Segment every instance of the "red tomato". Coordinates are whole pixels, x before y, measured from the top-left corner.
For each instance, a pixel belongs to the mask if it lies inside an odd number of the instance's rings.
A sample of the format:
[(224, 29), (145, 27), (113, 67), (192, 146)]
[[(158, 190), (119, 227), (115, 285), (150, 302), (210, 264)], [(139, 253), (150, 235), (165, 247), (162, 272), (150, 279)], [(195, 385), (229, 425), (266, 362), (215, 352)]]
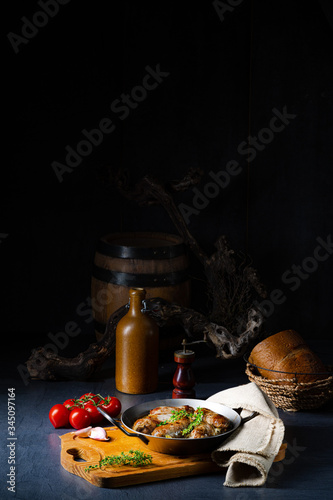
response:
[(94, 395), (96, 394), (89, 392), (91, 393), (86, 393), (81, 396), (80, 399), (84, 404), (94, 404), (94, 403), (98, 404), (101, 399), (100, 396)]
[(91, 418), (90, 413), (83, 408), (75, 408), (70, 412), (69, 419), (69, 424), (76, 429), (81, 429), (90, 426), (91, 422)]
[(100, 406), (106, 413), (112, 417), (117, 417), (121, 410), (121, 402), (116, 397), (112, 397), (108, 396), (103, 402)]
[(63, 404), (66, 408), (70, 409), (70, 410), (74, 408), (72, 407), (78, 406), (77, 401), (76, 399), (67, 399)]
[(62, 404), (56, 404), (50, 409), (49, 414), (49, 418), (52, 424), (55, 428), (64, 427), (68, 425), (69, 423), (69, 419), (70, 411)]
[(91, 424), (93, 425), (101, 422), (103, 419), (104, 418), (102, 414), (98, 411), (97, 406), (98, 405), (90, 404), (85, 404), (84, 409), (90, 414), (91, 418)]

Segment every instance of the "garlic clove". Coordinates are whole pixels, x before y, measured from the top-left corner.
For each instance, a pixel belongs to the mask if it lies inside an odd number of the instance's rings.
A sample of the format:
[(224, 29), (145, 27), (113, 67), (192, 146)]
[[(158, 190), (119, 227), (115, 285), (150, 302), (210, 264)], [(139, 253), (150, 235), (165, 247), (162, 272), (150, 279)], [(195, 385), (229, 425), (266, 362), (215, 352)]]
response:
[(74, 439), (79, 436), (80, 437), (85, 437), (83, 438), (89, 437), (96, 440), (103, 441), (109, 441), (110, 439), (107, 435), (105, 429), (101, 427), (96, 427), (94, 428), (91, 426), (85, 428), (77, 430), (78, 431), (73, 432), (73, 439)]
[(89, 433), (89, 437), (96, 440), (105, 441), (109, 441), (110, 439), (107, 435), (107, 434), (104, 428), (100, 427), (94, 427), (96, 428), (92, 428)]
[(83, 428), (76, 431), (72, 433), (74, 440), (77, 436), (84, 437), (88, 437), (90, 436), (90, 432), (92, 428), (90, 425), (89, 427)]

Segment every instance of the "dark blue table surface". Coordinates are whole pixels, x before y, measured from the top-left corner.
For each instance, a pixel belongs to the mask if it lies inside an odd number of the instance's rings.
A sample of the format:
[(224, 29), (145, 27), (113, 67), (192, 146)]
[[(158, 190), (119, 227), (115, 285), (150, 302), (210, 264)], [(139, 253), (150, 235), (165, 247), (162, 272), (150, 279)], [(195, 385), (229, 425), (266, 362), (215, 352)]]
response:
[[(333, 469), (332, 465), (333, 435), (333, 406), (331, 402), (319, 410), (291, 413), (279, 411), (286, 428), (285, 440), (288, 444), (286, 456), (282, 462), (273, 464), (265, 486), (256, 488), (228, 488), (224, 486), (225, 468), (221, 473), (169, 480), (116, 489), (104, 489), (96, 487), (63, 469), (60, 463), (60, 436), (70, 429), (54, 429), (49, 421), (48, 413), (51, 406), (73, 396), (78, 397), (87, 392), (115, 395), (121, 400), (123, 410), (140, 402), (172, 397), (172, 378), (175, 368), (171, 352), (170, 358), (166, 356), (160, 361), (159, 386), (157, 393), (141, 396), (119, 394), (115, 389), (113, 359), (109, 361), (98, 375), (92, 381), (59, 381), (53, 382), (36, 380), (24, 383), (17, 370), (17, 364), (23, 361), (12, 355), (2, 361), (1, 396), (1, 432), (2, 438), (1, 467), (1, 498), (36, 499), (104, 499), (109, 498), (140, 500), (181, 498), (194, 500), (205, 499), (232, 499), (236, 500), (255, 499), (302, 500), (319, 498), (326, 500), (333, 498)], [(204, 399), (221, 390), (249, 382), (245, 373), (245, 362), (241, 359), (228, 362), (218, 360), (206, 353), (198, 355), (193, 367), (196, 379), (196, 398)], [(7, 490), (10, 468), (8, 461), (10, 452), (7, 425), (7, 388), (15, 388), (16, 420), (15, 439), (15, 494)], [(326, 342), (316, 342), (312, 347), (317, 347), (317, 351), (329, 359), (333, 344)]]

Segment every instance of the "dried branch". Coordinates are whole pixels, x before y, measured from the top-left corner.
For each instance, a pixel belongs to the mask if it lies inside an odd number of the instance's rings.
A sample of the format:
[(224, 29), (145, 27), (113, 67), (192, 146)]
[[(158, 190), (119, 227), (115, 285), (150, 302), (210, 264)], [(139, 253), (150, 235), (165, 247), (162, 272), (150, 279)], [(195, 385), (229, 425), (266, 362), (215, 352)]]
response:
[(44, 380), (72, 379), (83, 380), (90, 378), (96, 371), (98, 371), (114, 350), (115, 334), (116, 327), (119, 321), (126, 313), (128, 309), (124, 306), (113, 313), (110, 318), (108, 323), (107, 332), (99, 342), (90, 344), (86, 351), (79, 353), (75, 358), (67, 358), (56, 355), (53, 351), (46, 350), (44, 347), (39, 347), (33, 350), (30, 357), (26, 362), (27, 368), (31, 378), (38, 378)]
[[(162, 299), (154, 298), (147, 300), (147, 312), (156, 322), (160, 327), (169, 324), (177, 324), (183, 327), (188, 337), (196, 339), (203, 339), (209, 342), (211, 346), (215, 348), (217, 357), (224, 359), (235, 358), (243, 355), (247, 348), (249, 341), (254, 339), (259, 335), (262, 318), (255, 310), (249, 316), (246, 330), (236, 338), (225, 328), (209, 321), (207, 317), (191, 309), (185, 308), (175, 304), (171, 304)], [(27, 368), (31, 377), (46, 380), (54, 380), (66, 378), (81, 380), (88, 379), (101, 368), (104, 363), (112, 354), (115, 348), (115, 333), (118, 322), (127, 312), (127, 307), (123, 306), (110, 316), (104, 336), (99, 342), (91, 344), (86, 351), (82, 352), (73, 358), (67, 358), (56, 355), (53, 351), (47, 351), (41, 347), (34, 349), (27, 363)]]
[(170, 182), (170, 186), (173, 191), (183, 191), (199, 183), (204, 173), (202, 169), (196, 168), (190, 168), (186, 175), (185, 175), (183, 179), (179, 180), (175, 180)]

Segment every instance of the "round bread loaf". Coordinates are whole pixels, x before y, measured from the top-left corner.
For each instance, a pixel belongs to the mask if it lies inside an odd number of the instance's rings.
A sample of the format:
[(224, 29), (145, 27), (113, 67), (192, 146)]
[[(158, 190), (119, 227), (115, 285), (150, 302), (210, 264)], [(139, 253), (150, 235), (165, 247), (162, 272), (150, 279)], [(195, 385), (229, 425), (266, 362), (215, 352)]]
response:
[[(271, 379), (291, 379), (296, 376), (298, 382), (312, 382), (315, 380), (326, 378), (327, 369), (318, 357), (305, 343), (301, 336), (295, 330), (285, 330), (269, 337), (256, 345), (253, 349), (249, 357), (249, 362), (255, 365), (262, 376)], [(278, 372), (289, 372), (287, 373), (276, 373)], [(275, 371), (267, 371), (269, 370), (277, 370)]]

